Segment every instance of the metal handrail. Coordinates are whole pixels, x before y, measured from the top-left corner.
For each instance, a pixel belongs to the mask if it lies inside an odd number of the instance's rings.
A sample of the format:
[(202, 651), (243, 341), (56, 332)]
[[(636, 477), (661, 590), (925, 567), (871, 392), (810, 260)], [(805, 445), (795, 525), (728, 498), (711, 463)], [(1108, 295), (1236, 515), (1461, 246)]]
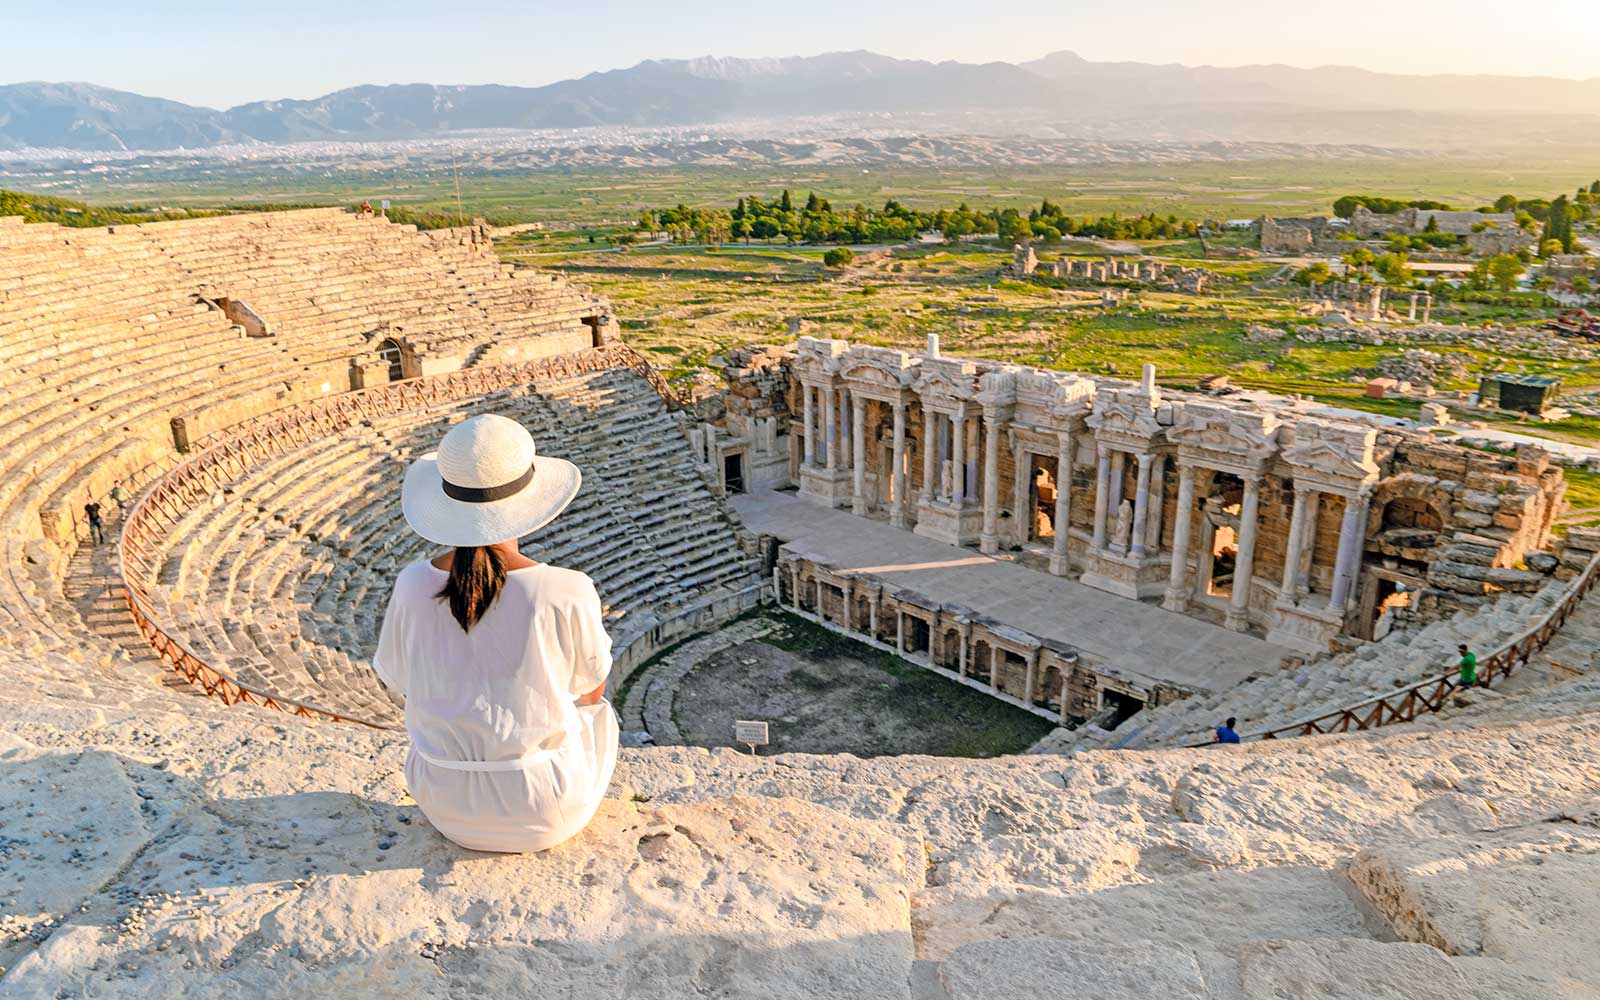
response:
[[(1448, 697), (1457, 687), (1458, 670), (1451, 670), (1396, 691), (1377, 695), (1318, 716), (1244, 736), (1244, 740), (1261, 740), (1365, 730), (1411, 721), (1424, 713), (1440, 711)], [(1557, 634), (1572, 611), (1600, 579), (1600, 554), (1596, 554), (1574, 580), (1561, 600), (1536, 623), (1503, 645), (1480, 662), (1478, 685), (1489, 687), (1497, 677), (1508, 677), (1518, 667), (1524, 665)], [(1193, 748), (1217, 745), (1214, 740), (1186, 745)]]
[(266, 460), (364, 421), (525, 385), (543, 379), (564, 378), (623, 366), (640, 373), (671, 406), (683, 405), (645, 358), (624, 344), (613, 344), (507, 365), (465, 369), (366, 388), (307, 402), (245, 420), (208, 438), (210, 443), (151, 482), (126, 514), (118, 541), (119, 573), (130, 615), (155, 654), (184, 678), (227, 704), (253, 704), (298, 716), (389, 729), (393, 727), (282, 696), (248, 685), (207, 662), (159, 621), (150, 595), (161, 564), (161, 543), (182, 518), (234, 480)]

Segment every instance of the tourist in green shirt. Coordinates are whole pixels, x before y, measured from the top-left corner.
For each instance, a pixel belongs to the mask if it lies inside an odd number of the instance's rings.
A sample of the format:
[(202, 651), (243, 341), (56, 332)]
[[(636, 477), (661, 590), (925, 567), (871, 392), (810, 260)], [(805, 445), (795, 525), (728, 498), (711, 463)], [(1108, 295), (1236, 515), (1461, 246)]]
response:
[(1469, 687), (1477, 684), (1477, 659), (1466, 644), (1457, 646), (1461, 655), (1459, 662), (1459, 675), (1458, 684), (1462, 687)]

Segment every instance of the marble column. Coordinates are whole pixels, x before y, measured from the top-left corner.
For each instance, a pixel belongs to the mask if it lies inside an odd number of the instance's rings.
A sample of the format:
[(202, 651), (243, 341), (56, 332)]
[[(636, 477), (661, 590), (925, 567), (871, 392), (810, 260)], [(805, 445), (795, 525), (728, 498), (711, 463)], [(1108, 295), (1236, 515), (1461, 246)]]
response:
[(837, 390), (831, 387), (819, 388), (824, 402), (823, 424), (824, 458), (826, 468), (831, 472), (836, 469), (837, 461), (836, 415), (837, 411)]
[(815, 436), (814, 387), (802, 384), (801, 390), (803, 397), (803, 467), (810, 468), (814, 466), (815, 456)]
[(936, 460), (939, 449), (937, 440), (939, 433), (935, 413), (924, 406), (923, 415), (924, 419), (923, 438), (921, 443), (922, 467), (921, 502), (928, 502), (936, 497)]
[[(1120, 518), (1120, 511), (1123, 498), (1123, 492), (1127, 454), (1120, 450), (1112, 450), (1111, 457), (1108, 503), (1108, 518), (1114, 526)], [(1120, 553), (1125, 551), (1125, 539), (1119, 538), (1109, 540), (1112, 551)]]
[(1186, 610), (1188, 601), (1188, 565), (1190, 540), (1195, 509), (1194, 496), (1196, 469), (1191, 463), (1179, 461), (1179, 484), (1175, 510), (1175, 521), (1169, 581), (1163, 604), (1167, 610), (1181, 613)]
[(997, 529), (998, 525), (1000, 424), (998, 420), (986, 415), (985, 420), (982, 493), (983, 501), (982, 527), (980, 537), (980, 551), (987, 554), (995, 554), (998, 550)]
[(1110, 451), (1105, 444), (1097, 444), (1097, 474), (1092, 544), (1095, 549), (1104, 550), (1107, 540), (1107, 519), (1109, 507), (1110, 473)]
[(1014, 465), (1012, 518), (1014, 529), (1014, 544), (1024, 545), (1030, 540), (1034, 518), (1031, 475), (1032, 471), (1031, 453), (1027, 452), (1013, 436), (1012, 440), (1013, 460)]
[(950, 500), (959, 507), (963, 505), (965, 494), (965, 443), (964, 432), (966, 421), (965, 404), (958, 404), (956, 415), (952, 417), (952, 445), (950, 463), (952, 471)]
[(794, 611), (799, 614), (802, 610), (800, 566), (796, 563), (790, 563), (792, 580), (791, 593)]
[(893, 434), (890, 521), (892, 526), (903, 529), (906, 525), (906, 498), (907, 486), (905, 470), (906, 420), (906, 403), (900, 399), (896, 399), (893, 404)]
[(1036, 682), (1039, 654), (1038, 650), (1033, 650), (1027, 658), (1023, 699), (1025, 704), (1031, 707), (1034, 702), (1034, 693)]
[(854, 423), (851, 412), (853, 393), (848, 389), (840, 388), (837, 395), (839, 411), (838, 416), (838, 429), (841, 463), (847, 467), (852, 463), (854, 455), (852, 444), (852, 428)]
[(1164, 518), (1166, 461), (1163, 456), (1154, 456), (1149, 491), (1149, 510), (1145, 535), (1145, 546), (1148, 556), (1160, 553)]
[(958, 660), (958, 672), (960, 676), (966, 677), (968, 673), (968, 657), (969, 635), (966, 629), (958, 628), (958, 641), (960, 645)]
[(999, 693), (999, 672), (1003, 659), (1003, 652), (999, 646), (991, 644), (990, 649), (990, 671), (989, 688), (992, 693)]
[(1342, 613), (1353, 588), (1363, 542), (1363, 523), (1369, 494), (1363, 493), (1358, 496), (1345, 498), (1345, 512), (1342, 520), (1333, 582), (1327, 609), (1334, 614)]
[(1230, 606), (1226, 614), (1226, 624), (1229, 629), (1242, 632), (1248, 630), (1248, 609), (1253, 571), (1254, 546), (1256, 542), (1260, 486), (1259, 478), (1252, 477), (1245, 480), (1244, 493), (1239, 520), (1238, 554), (1235, 568)]
[(842, 603), (842, 625), (847, 633), (852, 632), (854, 628), (852, 598), (854, 581), (847, 578), (841, 587)]
[(1141, 452), (1136, 457), (1137, 462), (1136, 487), (1134, 502), (1134, 512), (1130, 540), (1130, 554), (1137, 559), (1142, 558), (1145, 552), (1145, 536), (1147, 532), (1151, 466), (1154, 456), (1147, 452)]
[(869, 629), (869, 636), (876, 641), (878, 634), (878, 601), (876, 595), (870, 588), (867, 593), (868, 601)]
[(1310, 592), (1310, 579), (1315, 553), (1315, 543), (1322, 496), (1321, 492), (1313, 489), (1307, 499), (1305, 532), (1302, 543), (1301, 556), (1297, 569), (1296, 584), (1296, 597), (1297, 601)]
[(1299, 601), (1299, 575), (1302, 551), (1307, 531), (1307, 516), (1312, 489), (1305, 487), (1296, 487), (1286, 546), (1285, 560), (1277, 604), (1281, 607), (1292, 607)]
[(962, 498), (963, 502), (976, 502), (979, 497), (978, 490), (979, 458), (978, 454), (980, 442), (979, 435), (979, 418), (975, 413), (967, 416), (966, 451)]
[(1066, 575), (1069, 571), (1069, 539), (1071, 476), (1073, 441), (1071, 431), (1059, 431), (1056, 492), (1053, 523), (1054, 537), (1049, 571), (1055, 575)]
[(896, 643), (896, 648), (903, 656), (905, 651), (905, 615), (903, 611), (897, 609), (896, 616), (897, 620)]
[(852, 471), (852, 513), (859, 516), (865, 515), (867, 511), (867, 503), (865, 493), (865, 409), (866, 401), (852, 395), (851, 425), (852, 445), (851, 449)]

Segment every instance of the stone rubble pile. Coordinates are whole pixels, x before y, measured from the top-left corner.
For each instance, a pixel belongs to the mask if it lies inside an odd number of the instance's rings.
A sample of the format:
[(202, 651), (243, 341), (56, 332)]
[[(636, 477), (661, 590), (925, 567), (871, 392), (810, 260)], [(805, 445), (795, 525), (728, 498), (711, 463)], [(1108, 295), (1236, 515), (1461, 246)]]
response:
[(1368, 378), (1385, 377), (1417, 386), (1431, 386), (1448, 381), (1459, 381), (1469, 377), (1476, 362), (1471, 355), (1460, 352), (1437, 353), (1426, 349), (1408, 349), (1401, 355), (1380, 359), (1374, 367), (1353, 369), (1352, 374)]
[(1308, 343), (1353, 343), (1374, 346), (1400, 346), (1414, 344), (1436, 344), (1471, 346), (1479, 350), (1504, 351), (1551, 361), (1593, 361), (1598, 356), (1594, 345), (1583, 341), (1564, 338), (1551, 331), (1540, 328), (1508, 327), (1492, 324), (1477, 327), (1461, 325), (1430, 324), (1408, 325), (1380, 325), (1340, 322), (1331, 317), (1324, 325), (1296, 327), (1291, 335), (1297, 340)]

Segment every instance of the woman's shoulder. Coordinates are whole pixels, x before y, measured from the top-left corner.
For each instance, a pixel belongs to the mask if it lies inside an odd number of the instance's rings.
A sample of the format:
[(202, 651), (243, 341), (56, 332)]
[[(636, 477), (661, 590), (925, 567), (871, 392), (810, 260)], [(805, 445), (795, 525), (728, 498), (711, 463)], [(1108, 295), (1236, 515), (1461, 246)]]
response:
[(394, 586), (396, 596), (408, 596), (424, 593), (431, 597), (440, 587), (439, 581), (446, 575), (432, 565), (428, 558), (422, 558), (405, 565), (396, 576)]
[(596, 594), (596, 588), (588, 575), (580, 571), (543, 563), (511, 571), (507, 575), (507, 585), (520, 587), (533, 599), (547, 603), (566, 603), (586, 599)]

